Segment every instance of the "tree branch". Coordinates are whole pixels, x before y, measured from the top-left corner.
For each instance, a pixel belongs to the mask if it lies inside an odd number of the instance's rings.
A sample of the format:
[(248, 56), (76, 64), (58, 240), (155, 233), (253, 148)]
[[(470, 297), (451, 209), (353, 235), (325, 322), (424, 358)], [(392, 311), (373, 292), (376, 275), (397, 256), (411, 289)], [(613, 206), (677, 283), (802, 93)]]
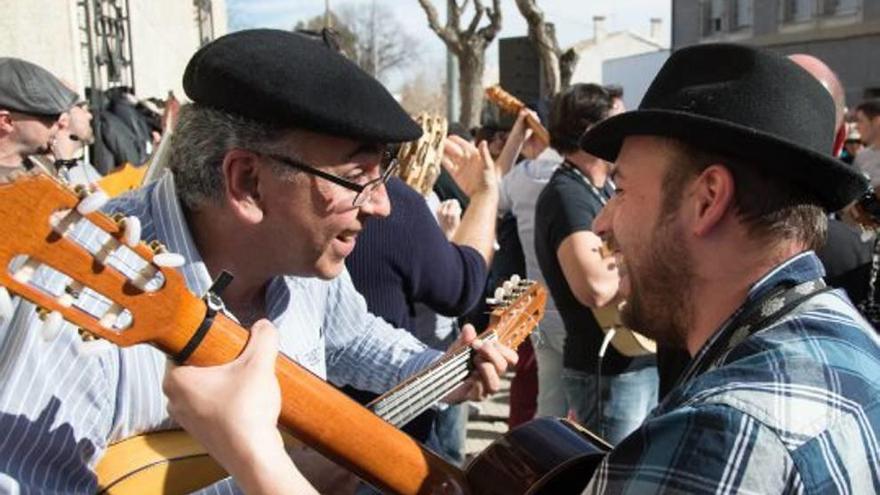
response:
[[(420, 5), (426, 13), (427, 18), (430, 29), (454, 52), (459, 52), (462, 48), (456, 32), (450, 27), (448, 22), (445, 28), (440, 26), (437, 12), (430, 0), (418, 0)], [(454, 2), (455, 0), (446, 0)]]
[(485, 8), (481, 0), (474, 0), (474, 6), (475, 12), (473, 17), (465, 33), (465, 38), (470, 38), (474, 36), (484, 13)]
[(487, 16), (491, 23), (479, 30), (477, 34), (485, 40), (486, 44), (490, 43), (495, 38), (502, 28), (502, 17), (500, 0), (493, 0), (493, 6), (491, 9), (487, 9)]

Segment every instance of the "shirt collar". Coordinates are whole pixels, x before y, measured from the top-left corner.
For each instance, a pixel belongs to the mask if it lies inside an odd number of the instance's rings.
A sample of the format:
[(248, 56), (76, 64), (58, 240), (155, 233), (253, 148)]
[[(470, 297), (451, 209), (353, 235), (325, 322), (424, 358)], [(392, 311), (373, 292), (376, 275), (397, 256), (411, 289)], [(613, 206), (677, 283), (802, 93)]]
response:
[[(212, 285), (213, 281), (191, 235), (186, 218), (177, 196), (173, 173), (165, 172), (157, 182), (151, 193), (152, 212), (157, 238), (162, 240), (168, 250), (182, 255), (187, 262), (180, 268), (191, 291), (200, 296), (204, 295)], [(292, 277), (277, 276), (270, 281), (266, 293), (266, 304), (267, 316), (274, 321), (281, 316), (289, 305), (291, 295), (287, 284)]]
[(744, 302), (712, 335), (697, 353), (680, 380), (680, 384), (688, 381), (694, 377), (694, 371), (699, 368), (708, 351), (713, 348), (726, 329), (739, 314), (752, 303), (756, 301), (773, 289), (783, 284), (794, 286), (812, 280), (823, 277), (825, 273), (824, 268), (821, 262), (813, 251), (806, 251), (790, 258), (774, 268), (752, 285)]
[(191, 291), (201, 296), (205, 294), (211, 286), (212, 280), (192, 238), (186, 219), (177, 197), (173, 173), (166, 172), (157, 180), (156, 185), (151, 192), (152, 215), (157, 238), (162, 240), (168, 250), (182, 255), (186, 261), (181, 270)]

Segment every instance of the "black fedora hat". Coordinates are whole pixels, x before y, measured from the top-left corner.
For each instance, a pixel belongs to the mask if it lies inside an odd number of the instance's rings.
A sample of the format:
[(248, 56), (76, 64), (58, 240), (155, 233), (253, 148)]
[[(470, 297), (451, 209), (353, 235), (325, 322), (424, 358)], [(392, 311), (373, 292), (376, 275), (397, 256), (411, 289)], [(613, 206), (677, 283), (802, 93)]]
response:
[(589, 130), (581, 139), (581, 147), (587, 152), (609, 161), (615, 161), (625, 136), (652, 135), (677, 138), (705, 149), (732, 155), (772, 169), (773, 173), (795, 183), (829, 211), (839, 210), (861, 195), (868, 187), (865, 179), (853, 169), (831, 156), (835, 129), (835, 108), (828, 91), (811, 75), (786, 58), (768, 51), (740, 45), (719, 43), (693, 46), (676, 51), (667, 61), (651, 84), (638, 109), (609, 118)]

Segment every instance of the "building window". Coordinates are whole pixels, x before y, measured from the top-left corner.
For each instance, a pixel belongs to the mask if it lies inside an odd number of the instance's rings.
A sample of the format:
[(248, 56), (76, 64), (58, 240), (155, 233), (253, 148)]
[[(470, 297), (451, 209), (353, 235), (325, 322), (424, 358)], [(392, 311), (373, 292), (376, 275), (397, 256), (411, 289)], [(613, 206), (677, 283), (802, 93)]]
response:
[(753, 0), (731, 0), (731, 6), (730, 10), (731, 14), (731, 30), (747, 28), (753, 25)]
[(103, 90), (118, 86), (125, 86), (134, 89), (134, 71), (130, 33), (129, 4), (128, 0), (79, 0), (77, 4), (81, 45), (87, 65), (88, 81), (86, 87)]
[(725, 0), (704, 0), (700, 3), (702, 23), (702, 36), (707, 37), (715, 35), (725, 30), (726, 28), (724, 20), (724, 6)]
[(781, 0), (781, 5), (780, 12), (782, 22), (801, 22), (808, 21), (814, 17), (814, 12), (815, 0)]
[(214, 38), (213, 27), (212, 8), (212, 4), (211, 0), (194, 0), (195, 14), (195, 20), (198, 28), (199, 46), (203, 46), (209, 42)]
[(860, 10), (861, 0), (821, 0), (822, 14), (826, 16), (834, 16), (854, 14)]

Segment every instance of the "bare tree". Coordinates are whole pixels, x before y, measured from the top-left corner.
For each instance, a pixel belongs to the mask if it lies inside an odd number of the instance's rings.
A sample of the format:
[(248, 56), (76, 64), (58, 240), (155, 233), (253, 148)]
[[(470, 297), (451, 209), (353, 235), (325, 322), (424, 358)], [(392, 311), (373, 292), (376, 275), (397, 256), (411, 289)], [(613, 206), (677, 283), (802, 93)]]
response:
[(407, 34), (390, 7), (372, 0), (369, 4), (346, 4), (338, 9), (339, 22), (355, 35), (354, 52), (350, 57), (364, 70), (383, 82), (387, 82), (387, 77), (392, 71), (405, 69), (418, 60), (420, 53), (417, 40)]
[[(485, 66), (485, 50), (501, 30), (502, 18), (499, 0), (492, 0), (492, 8), (484, 7), (482, 0), (473, 0), (474, 14), (465, 28), (461, 24), (462, 16), (470, 0), (447, 0), (448, 15), (445, 26), (441, 26), (437, 12), (430, 0), (418, 0), (426, 14), (429, 26), (446, 45), (450, 51), (456, 55), (459, 71), (459, 89), (461, 102), (460, 122), (468, 128), (478, 124), (482, 107), (483, 95), (482, 79)], [(488, 25), (480, 27), (484, 14), (489, 21)]]
[(386, 82), (390, 73), (396, 70), (403, 70), (418, 60), (420, 54), (417, 41), (406, 33), (392, 10), (386, 4), (379, 4), (374, 0), (367, 4), (344, 4), (326, 18), (322, 15), (298, 23), (294, 28), (318, 31), (329, 21), (332, 29), (336, 31), (340, 49), (349, 58), (367, 72), (381, 81)]
[(516, 0), (517, 7), (527, 22), (528, 26), (528, 36), (537, 49), (544, 77), (544, 94), (550, 98), (569, 85), (576, 64), (578, 60), (578, 55), (573, 46), (564, 51), (559, 47), (555, 32), (544, 20), (544, 13), (537, 5), (537, 0)]
[(414, 115), (424, 112), (435, 114), (445, 115), (445, 106), (446, 102), (445, 91), (445, 84), (427, 71), (421, 71), (402, 85), (400, 89), (400, 103), (407, 112)]

